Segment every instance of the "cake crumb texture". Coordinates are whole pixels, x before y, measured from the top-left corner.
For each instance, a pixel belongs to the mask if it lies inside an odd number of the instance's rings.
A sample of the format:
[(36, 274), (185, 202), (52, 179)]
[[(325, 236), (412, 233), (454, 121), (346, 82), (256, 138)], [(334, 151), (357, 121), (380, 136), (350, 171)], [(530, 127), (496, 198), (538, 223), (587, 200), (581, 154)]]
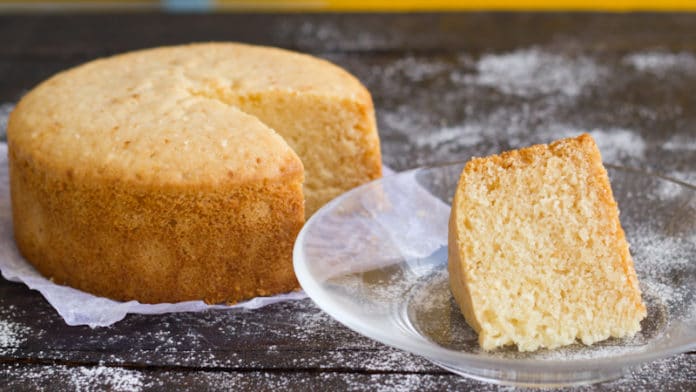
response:
[(449, 227), (449, 268), (451, 290), (467, 321), (478, 333), (480, 346), (487, 351), (506, 345), (515, 345), (522, 352), (571, 344), (578, 340), (587, 345), (609, 338), (631, 336), (640, 330), (640, 322), (646, 314), (628, 245), (619, 221), (619, 213), (599, 151), (591, 136), (584, 134), (578, 137), (560, 140), (547, 145), (538, 145), (469, 161), (462, 172), (453, 201)]

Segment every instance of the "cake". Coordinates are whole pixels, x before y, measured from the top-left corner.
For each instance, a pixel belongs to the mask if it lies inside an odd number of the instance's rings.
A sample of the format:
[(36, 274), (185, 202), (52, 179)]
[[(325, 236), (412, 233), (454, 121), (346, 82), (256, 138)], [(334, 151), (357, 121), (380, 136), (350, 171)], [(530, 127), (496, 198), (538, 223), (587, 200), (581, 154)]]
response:
[(537, 145), (483, 158), (474, 158), (465, 165), (455, 192), (450, 218), (448, 267), (451, 291), (467, 322), (478, 333), (480, 345), (485, 351), (508, 345), (515, 345), (519, 351), (532, 351), (542, 348), (550, 349), (580, 341), (587, 345), (612, 337), (620, 338), (635, 335), (646, 313), (628, 244), (619, 221), (619, 213), (598, 148), (590, 135), (585, 134), (575, 138), (559, 140), (547, 145)]
[(11, 114), (8, 126), (8, 151), (14, 232), (19, 251), (44, 275), (58, 282), (104, 297), (153, 303), (202, 299), (210, 303), (232, 303), (255, 296), (276, 294), (299, 288), (292, 267), (292, 246), (305, 218), (337, 194), (381, 176), (381, 157), (370, 93), (348, 72), (322, 59), (278, 49), (230, 43), (211, 43), (149, 49), (97, 60), (58, 74), (27, 93)]

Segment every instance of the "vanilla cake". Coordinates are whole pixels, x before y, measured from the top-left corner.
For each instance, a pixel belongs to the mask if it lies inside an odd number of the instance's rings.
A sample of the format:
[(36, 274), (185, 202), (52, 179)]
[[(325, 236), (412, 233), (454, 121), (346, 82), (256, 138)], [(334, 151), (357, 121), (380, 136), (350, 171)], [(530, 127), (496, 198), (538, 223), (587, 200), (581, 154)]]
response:
[(289, 291), (298, 287), (292, 268), (292, 244), (306, 217), (339, 193), (381, 176), (381, 159), (371, 96), (356, 78), (334, 64), (309, 56), (273, 48), (227, 43), (212, 43), (150, 49), (97, 60), (58, 74), (29, 92), (12, 112), (8, 126), (8, 140), (13, 220), (16, 242), (22, 254), (46, 276), (64, 284), (110, 298), (151, 303), (203, 299), (212, 303), (233, 302), (252, 297)]
[(467, 163), (461, 175), (453, 201), (449, 226), (449, 273), (451, 290), (468, 324), (478, 332), (480, 345), (485, 351), (508, 345), (516, 345), (519, 351), (531, 351), (541, 348), (554, 348), (580, 341), (587, 345), (612, 337), (631, 336), (640, 330), (640, 322), (646, 314), (627, 241), (619, 221), (619, 213), (599, 151), (591, 136), (585, 134), (575, 138), (560, 140), (547, 145), (537, 145), (484, 158), (475, 158)]

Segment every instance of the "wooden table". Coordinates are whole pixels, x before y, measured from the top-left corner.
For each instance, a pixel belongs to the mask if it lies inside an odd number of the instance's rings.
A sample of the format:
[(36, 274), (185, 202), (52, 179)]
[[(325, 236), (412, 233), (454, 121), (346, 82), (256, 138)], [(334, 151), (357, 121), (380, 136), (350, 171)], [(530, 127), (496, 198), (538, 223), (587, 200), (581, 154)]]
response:
[[(696, 15), (650, 14), (470, 14), (354, 15), (172, 15), (152, 14), (0, 15), (0, 113), (7, 113), (22, 93), (55, 72), (96, 57), (138, 48), (197, 41), (229, 40), (278, 46), (312, 53), (338, 63), (356, 74), (372, 91), (377, 109), (385, 164), (399, 170), (432, 163), (459, 160), (591, 129), (599, 142), (606, 161), (658, 172), (696, 184)], [(300, 390), (432, 390), (460, 389), (495, 390), (499, 387), (454, 376), (416, 356), (388, 348), (348, 330), (317, 309), (310, 300), (278, 304), (255, 311), (219, 311), (194, 314), (132, 315), (110, 328), (68, 327), (43, 298), (23, 285), (0, 280), (0, 390), (78, 389), (149, 390), (191, 389)], [(691, 352), (643, 366), (617, 380), (580, 390), (651, 390), (692, 391), (696, 389), (696, 353)]]

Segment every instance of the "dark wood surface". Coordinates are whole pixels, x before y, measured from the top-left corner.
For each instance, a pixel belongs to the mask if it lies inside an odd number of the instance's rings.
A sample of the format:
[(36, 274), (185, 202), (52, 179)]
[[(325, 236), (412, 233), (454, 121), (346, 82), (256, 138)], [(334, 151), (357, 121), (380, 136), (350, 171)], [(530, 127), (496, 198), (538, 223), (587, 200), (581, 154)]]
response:
[[(650, 14), (470, 14), (370, 15), (234, 15), (88, 14), (66, 15), (0, 15), (0, 118), (25, 91), (51, 74), (90, 59), (132, 49), (194, 41), (229, 40), (278, 46), (311, 53), (338, 63), (356, 74), (371, 89), (377, 109), (385, 163), (399, 170), (431, 163), (460, 160), (587, 130), (598, 138), (606, 161), (653, 171), (694, 184), (696, 175), (696, 15)], [(68, 327), (41, 296), (23, 286), (0, 279), (0, 390), (169, 390), (176, 388), (195, 390), (245, 389), (250, 390), (445, 390), (458, 389), (499, 390), (496, 386), (454, 376), (416, 356), (386, 347), (349, 331), (316, 308), (309, 300), (279, 304), (254, 311), (220, 311), (192, 314), (132, 315), (110, 328)], [(691, 391), (696, 390), (696, 353), (686, 353), (632, 370), (623, 379), (579, 389), (584, 390), (658, 390)]]

